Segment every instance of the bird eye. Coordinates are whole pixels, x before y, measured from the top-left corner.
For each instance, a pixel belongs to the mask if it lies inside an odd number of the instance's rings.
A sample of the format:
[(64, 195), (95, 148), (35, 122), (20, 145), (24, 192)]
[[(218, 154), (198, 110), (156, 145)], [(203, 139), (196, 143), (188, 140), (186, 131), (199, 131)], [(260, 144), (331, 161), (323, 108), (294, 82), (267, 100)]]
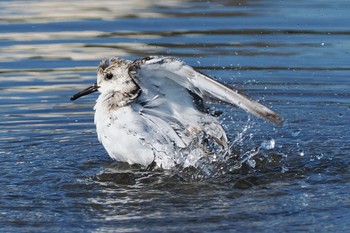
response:
[(107, 73), (105, 77), (106, 80), (111, 80), (113, 78), (113, 74), (111, 73)]

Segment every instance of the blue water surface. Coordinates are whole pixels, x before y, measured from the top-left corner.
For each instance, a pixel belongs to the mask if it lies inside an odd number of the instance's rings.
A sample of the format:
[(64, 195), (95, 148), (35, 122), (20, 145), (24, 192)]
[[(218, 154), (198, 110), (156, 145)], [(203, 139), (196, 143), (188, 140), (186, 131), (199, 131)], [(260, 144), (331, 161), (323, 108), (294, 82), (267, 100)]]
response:
[[(321, 0), (307, 1), (234, 1), (151, 1), (76, 1), (22, 1), (0, 1), (0, 232), (249, 232), (350, 232), (350, 133), (350, 64), (350, 3), (345, 0), (333, 2)], [(234, 150), (242, 163), (238, 165), (230, 161), (207, 177), (201, 177), (192, 170), (151, 171), (113, 161), (98, 142), (93, 121), (93, 104), (98, 95), (91, 95), (74, 102), (69, 101), (71, 95), (95, 82), (97, 65), (102, 58), (114, 56), (132, 59), (150, 55), (176, 56), (203, 72), (228, 85), (236, 87), (280, 113), (285, 119), (284, 126), (275, 126), (231, 106), (215, 103), (215, 109), (224, 112), (220, 118), (231, 140), (236, 140)]]

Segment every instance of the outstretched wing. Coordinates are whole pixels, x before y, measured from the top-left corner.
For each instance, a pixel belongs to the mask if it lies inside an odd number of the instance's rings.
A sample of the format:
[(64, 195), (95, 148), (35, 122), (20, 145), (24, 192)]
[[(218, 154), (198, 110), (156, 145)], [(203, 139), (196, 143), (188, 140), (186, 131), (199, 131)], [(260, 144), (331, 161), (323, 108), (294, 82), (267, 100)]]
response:
[(209, 97), (223, 101), (237, 106), (254, 115), (265, 119), (279, 125), (283, 122), (281, 117), (277, 113), (254, 100), (251, 99), (245, 95), (222, 84), (214, 80), (208, 76), (197, 71), (183, 62), (171, 57), (146, 57), (146, 58), (135, 60), (130, 68), (129, 72), (132, 77), (140, 79), (141, 77), (143, 83), (152, 83), (152, 80), (156, 80), (169, 79), (202, 97), (202, 98)]

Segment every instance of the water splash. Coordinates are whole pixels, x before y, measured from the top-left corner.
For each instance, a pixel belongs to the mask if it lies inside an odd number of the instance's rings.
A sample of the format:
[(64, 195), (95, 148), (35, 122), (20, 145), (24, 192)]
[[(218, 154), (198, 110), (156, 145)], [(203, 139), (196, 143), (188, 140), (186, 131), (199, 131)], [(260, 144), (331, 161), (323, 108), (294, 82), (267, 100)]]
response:
[(261, 148), (268, 150), (274, 149), (275, 147), (276, 142), (275, 141), (273, 138), (269, 138), (271, 139), (264, 140), (261, 144)]
[[(248, 118), (247, 122), (242, 126), (240, 131), (238, 131), (231, 141), (227, 150), (223, 150), (222, 148), (217, 146), (217, 144), (214, 140), (210, 141), (207, 137), (206, 147), (208, 147), (214, 152), (209, 155), (203, 155), (203, 151), (198, 150), (198, 142), (203, 143), (203, 138), (205, 135), (200, 136), (197, 141), (193, 142), (192, 149), (185, 161), (178, 160), (179, 166), (173, 171), (177, 174), (184, 177), (190, 177), (191, 180), (200, 180), (218, 177), (230, 173), (234, 173), (246, 167), (252, 169), (256, 168), (263, 158), (264, 160), (269, 162), (268, 158), (276, 147), (276, 141), (273, 137), (268, 137), (258, 143), (257, 142), (257, 136), (260, 132), (255, 127), (255, 122)], [(282, 169), (283, 173), (287, 169)], [(282, 158), (282, 155), (277, 157)]]

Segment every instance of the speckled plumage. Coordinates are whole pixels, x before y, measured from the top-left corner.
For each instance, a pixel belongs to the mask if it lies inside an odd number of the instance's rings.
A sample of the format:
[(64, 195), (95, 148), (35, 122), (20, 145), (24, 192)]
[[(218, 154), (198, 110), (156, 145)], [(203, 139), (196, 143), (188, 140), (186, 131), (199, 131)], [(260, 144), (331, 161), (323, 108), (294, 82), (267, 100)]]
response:
[(113, 159), (127, 162), (131, 164), (137, 163), (146, 166), (154, 162), (160, 167), (168, 169), (178, 164), (186, 166), (194, 165), (203, 156), (209, 156), (214, 153), (224, 153), (228, 148), (226, 135), (217, 118), (202, 111), (194, 99), (194, 96), (198, 98), (211, 97), (238, 106), (255, 115), (266, 119), (278, 124), (282, 123), (281, 117), (273, 111), (257, 102), (217, 82), (180, 61), (174, 58), (166, 57), (149, 57), (133, 61), (125, 60), (113, 57), (100, 63), (97, 75), (97, 83), (72, 97), (73, 100), (97, 90), (101, 93), (95, 106), (95, 122), (99, 140)]

